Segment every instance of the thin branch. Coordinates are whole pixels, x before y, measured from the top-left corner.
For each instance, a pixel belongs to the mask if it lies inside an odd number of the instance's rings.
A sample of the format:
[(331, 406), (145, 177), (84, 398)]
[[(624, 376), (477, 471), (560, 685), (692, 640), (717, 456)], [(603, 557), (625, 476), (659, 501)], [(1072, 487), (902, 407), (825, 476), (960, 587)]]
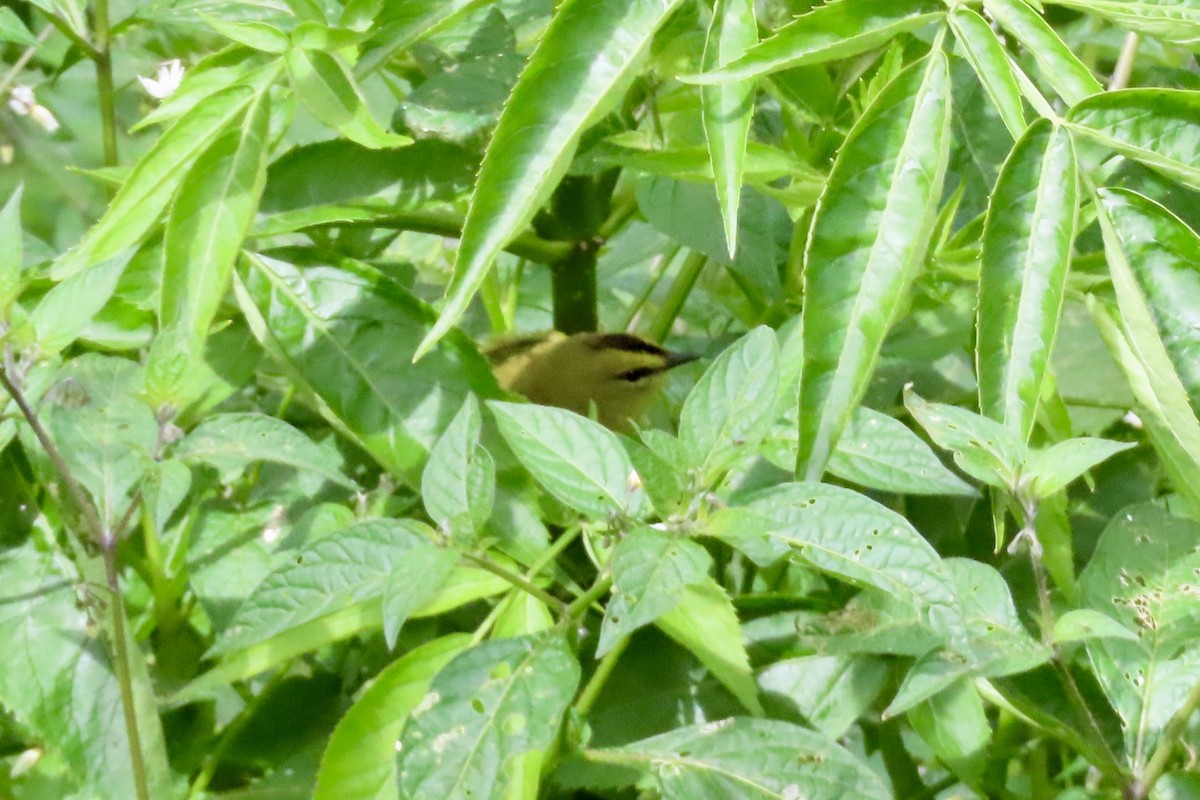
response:
[(0, 79), (0, 97), (5, 94), (24, 68), (36, 53), (38, 48), (45, 42), (54, 31), (54, 27), (47, 25), (38, 35), (34, 43), (26, 48), (6, 73)]
[(1191, 717), (1200, 706), (1200, 683), (1196, 683), (1191, 690), (1183, 703), (1171, 717), (1164, 727), (1162, 736), (1141, 777), (1131, 784), (1129, 794), (1135, 800), (1144, 800), (1162, 774), (1176, 745), (1183, 734)]
[(105, 166), (114, 167), (119, 163), (115, 106), (115, 93), (112, 66), (111, 41), (109, 23), (108, 0), (95, 0), (94, 5), (93, 23), (95, 42), (95, 51), (93, 56), (96, 72)]
[(1133, 70), (1140, 42), (1139, 34), (1131, 31), (1127, 34), (1108, 86), (1108, 91), (1115, 91), (1123, 89), (1127, 86)]
[(499, 577), (536, 598), (551, 608), (563, 608), (563, 603), (532, 583), (521, 575), (506, 568), (486, 557), (465, 553), (464, 558), (473, 564)]

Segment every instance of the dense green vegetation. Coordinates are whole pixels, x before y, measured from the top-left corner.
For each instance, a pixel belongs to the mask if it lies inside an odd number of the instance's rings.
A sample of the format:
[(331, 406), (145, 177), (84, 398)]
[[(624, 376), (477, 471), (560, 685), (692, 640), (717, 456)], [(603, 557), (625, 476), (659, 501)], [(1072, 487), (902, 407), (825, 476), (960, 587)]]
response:
[[(0, 6), (4, 109), (0, 109), (0, 330), (0, 797), (21, 800), (608, 798), (871, 800), (886, 798), (1200, 798), (1200, 236), (1200, 0), (152, 0), (32, 0)], [(627, 330), (703, 358), (676, 369), (640, 428), (627, 434), (499, 391), (480, 346), (494, 337), (552, 330)]]

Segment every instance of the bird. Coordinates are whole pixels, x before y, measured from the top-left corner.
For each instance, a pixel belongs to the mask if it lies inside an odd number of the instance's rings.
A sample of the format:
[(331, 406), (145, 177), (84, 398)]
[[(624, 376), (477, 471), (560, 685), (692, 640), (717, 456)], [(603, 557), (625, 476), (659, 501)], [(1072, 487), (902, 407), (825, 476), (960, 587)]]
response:
[(634, 334), (590, 332), (570, 334), (551, 333), (504, 338), (487, 347), (484, 353), (501, 388), (522, 395), (534, 403), (562, 408), (587, 416), (594, 403), (597, 421), (613, 430), (629, 430), (664, 384), (666, 371), (696, 359), (697, 355), (669, 351)]

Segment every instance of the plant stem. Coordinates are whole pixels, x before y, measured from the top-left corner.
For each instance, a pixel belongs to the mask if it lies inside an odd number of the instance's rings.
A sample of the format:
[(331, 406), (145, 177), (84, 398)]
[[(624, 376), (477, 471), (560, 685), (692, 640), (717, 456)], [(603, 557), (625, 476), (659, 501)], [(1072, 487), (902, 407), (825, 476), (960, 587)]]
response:
[(93, 57), (97, 75), (97, 84), (104, 153), (104, 162), (106, 166), (115, 166), (119, 164), (115, 107), (115, 95), (112, 70), (111, 43), (109, 23), (108, 0), (95, 0), (93, 8), (93, 21), (95, 45)]
[(670, 265), (675, 259), (681, 250), (682, 246), (677, 246), (670, 249), (667, 253), (661, 254), (655, 259), (651, 267), (652, 274), (650, 279), (631, 305), (624, 320), (619, 329), (631, 332), (636, 327), (637, 321), (643, 307), (660, 282)]
[[(105, 528), (94, 505), (70, 469), (61, 453), (22, 393), (10, 378), (6, 369), (0, 369), (0, 383), (12, 398), (42, 446), (79, 512), (89, 533), (101, 551), (109, 597), (108, 602), (111, 611), (110, 630), (114, 667), (120, 690), (135, 788), (138, 800), (150, 800), (143, 752), (133, 692), (131, 663), (125, 624), (123, 601), (116, 562), (118, 537)], [(129, 521), (123, 518), (122, 527)]]
[(680, 312), (707, 262), (707, 256), (693, 250), (683, 261), (658, 312), (648, 328), (647, 337), (653, 341), (660, 342), (667, 337), (676, 318)]
[(1183, 703), (1170, 718), (1164, 728), (1159, 742), (1140, 778), (1132, 783), (1126, 794), (1134, 800), (1144, 800), (1163, 773), (1175, 746), (1184, 732), (1192, 715), (1200, 706), (1200, 681), (1191, 690)]
[(611, 576), (607, 575), (601, 578), (587, 591), (567, 606), (563, 613), (562, 618), (563, 622), (572, 620), (584, 614), (591, 605), (610, 591), (613, 581)]
[(592, 675), (581, 692), (574, 706), (574, 710), (582, 717), (586, 716), (595, 702), (621, 656), (631, 641), (629, 636), (624, 636), (601, 659)]
[(1108, 86), (1108, 91), (1116, 91), (1126, 87), (1131, 76), (1140, 43), (1140, 37), (1138, 33), (1132, 31), (1127, 34)]
[(599, 247), (597, 241), (585, 240), (576, 243), (573, 249), (564, 259), (551, 265), (552, 297), (555, 329), (568, 334), (594, 331), (598, 329), (597, 282), (596, 266)]
[(34, 43), (25, 49), (12, 66), (0, 79), (0, 96), (6, 94), (9, 88), (15, 81), (21, 71), (36, 53), (39, 46), (44, 43), (55, 30), (54, 26), (46, 25), (38, 35)]
[(544, 590), (538, 587), (521, 575), (506, 568), (486, 557), (472, 554), (465, 554), (464, 557), (473, 564), (499, 577), (536, 598), (551, 608), (562, 608), (564, 604)]

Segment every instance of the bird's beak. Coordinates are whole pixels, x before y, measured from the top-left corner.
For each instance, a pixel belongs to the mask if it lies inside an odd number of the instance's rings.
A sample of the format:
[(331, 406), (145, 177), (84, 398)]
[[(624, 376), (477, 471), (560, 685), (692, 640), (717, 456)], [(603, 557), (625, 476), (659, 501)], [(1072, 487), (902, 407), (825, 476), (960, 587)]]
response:
[(668, 352), (666, 355), (666, 369), (671, 369), (698, 359), (699, 355), (690, 353)]

